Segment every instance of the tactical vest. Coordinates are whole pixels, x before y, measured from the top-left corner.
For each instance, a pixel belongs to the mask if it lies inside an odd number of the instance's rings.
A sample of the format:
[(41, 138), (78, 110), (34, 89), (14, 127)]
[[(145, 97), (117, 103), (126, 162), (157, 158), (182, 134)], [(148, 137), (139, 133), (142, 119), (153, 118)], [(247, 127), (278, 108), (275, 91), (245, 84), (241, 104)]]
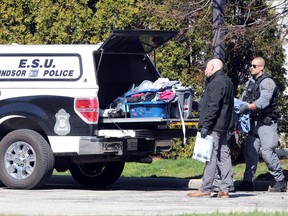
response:
[[(275, 120), (279, 117), (279, 113), (277, 103), (277, 88), (275, 88), (271, 99), (269, 104), (266, 108), (258, 110), (252, 111), (251, 112), (251, 117), (254, 118), (262, 116), (260, 118), (268, 116)], [(261, 93), (260, 90), (260, 84), (263, 80), (267, 78), (271, 78), (271, 76), (265, 73), (264, 73), (254, 82), (250, 80), (247, 87), (246, 94), (245, 96), (244, 94), (243, 100), (249, 103), (252, 103), (259, 98)]]

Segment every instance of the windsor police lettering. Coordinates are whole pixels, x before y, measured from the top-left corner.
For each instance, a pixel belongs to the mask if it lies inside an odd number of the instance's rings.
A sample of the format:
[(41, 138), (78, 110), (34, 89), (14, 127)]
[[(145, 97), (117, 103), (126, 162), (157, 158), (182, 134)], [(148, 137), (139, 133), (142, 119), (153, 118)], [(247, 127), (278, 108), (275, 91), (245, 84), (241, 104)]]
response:
[[(45, 59), (41, 61), (40, 59), (33, 59), (29, 65), (29, 61), (27, 64), (28, 59), (20, 59), (19, 68), (34, 68), (32, 69), (41, 68), (54, 68), (57, 66), (53, 64), (53, 59)], [(43, 75), (43, 77), (73, 77), (73, 74), (74, 70), (44, 70)]]
[(66, 76), (72, 77), (73, 75), (74, 70), (45, 70), (43, 75), (44, 77), (47, 76), (64, 77), (68, 77)]
[(36, 55), (35, 56), (31, 55), (31, 56), (20, 55), (10, 56), (0, 56), (0, 63), (1, 61), (0, 70), (0, 79), (4, 79), (21, 80), (25, 79), (42, 80), (69, 80), (69, 81), (77, 79), (81, 76), (81, 71), (80, 60), (79, 56), (74, 54), (72, 55), (67, 54), (59, 55), (48, 54), (48, 55)]
[(8, 76), (15, 77), (25, 77), (26, 73), (26, 70), (0, 70), (0, 76), (3, 77), (10, 77)]

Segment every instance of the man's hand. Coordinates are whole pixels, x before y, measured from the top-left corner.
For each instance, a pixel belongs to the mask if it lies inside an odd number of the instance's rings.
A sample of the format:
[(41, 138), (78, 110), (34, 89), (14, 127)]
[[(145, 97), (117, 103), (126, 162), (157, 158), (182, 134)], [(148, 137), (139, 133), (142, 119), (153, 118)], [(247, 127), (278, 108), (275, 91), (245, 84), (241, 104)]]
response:
[(200, 133), (202, 138), (205, 138), (207, 136), (208, 130), (209, 129), (203, 128), (202, 127)]
[(249, 108), (248, 109), (248, 104), (244, 105), (239, 106), (239, 110), (240, 114), (242, 114), (246, 112)]
[(227, 132), (226, 139), (227, 137), (227, 141), (229, 141), (232, 137), (234, 134), (234, 132), (229, 132), (231, 131)]

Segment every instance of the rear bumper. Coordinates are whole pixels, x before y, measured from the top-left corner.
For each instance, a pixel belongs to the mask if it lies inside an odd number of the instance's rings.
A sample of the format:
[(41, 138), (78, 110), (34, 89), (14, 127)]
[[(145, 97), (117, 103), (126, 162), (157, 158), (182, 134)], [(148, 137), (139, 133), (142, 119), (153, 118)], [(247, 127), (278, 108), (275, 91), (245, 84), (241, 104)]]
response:
[(48, 137), (50, 142), (51, 147), (54, 154), (59, 155), (74, 155), (72, 156), (81, 155), (102, 155), (127, 156), (147, 156), (153, 154), (155, 151), (155, 140), (148, 138), (136, 138), (132, 137), (118, 138), (104, 138), (93, 136), (86, 136), (81, 137), (77, 136), (73, 137), (61, 136), (55, 136), (51, 137)]
[[(122, 130), (108, 129), (106, 130), (101, 130), (97, 131), (96, 136), (52, 136), (48, 137), (52, 149), (54, 154), (69, 155), (105, 155), (132, 156), (149, 155), (165, 151), (169, 151), (171, 148), (173, 138), (182, 138), (183, 134), (182, 130), (176, 129), (167, 129), (145, 130), (146, 129), (138, 130)], [(186, 136), (192, 136), (196, 135), (197, 129), (186, 130)]]
[(80, 139), (79, 144), (79, 150), (78, 154), (81, 155), (90, 155), (109, 154), (123, 155), (123, 151), (124, 145), (123, 141), (119, 140), (118, 140), (98, 139), (93, 137), (84, 137)]

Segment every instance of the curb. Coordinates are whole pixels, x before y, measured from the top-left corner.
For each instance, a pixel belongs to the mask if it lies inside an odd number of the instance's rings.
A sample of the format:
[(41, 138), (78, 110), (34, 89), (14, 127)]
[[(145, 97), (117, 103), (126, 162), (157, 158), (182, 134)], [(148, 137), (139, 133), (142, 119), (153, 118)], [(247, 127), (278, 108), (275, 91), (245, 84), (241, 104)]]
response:
[(277, 155), (278, 155), (279, 158), (288, 158), (288, 148), (282, 148), (280, 149), (281, 148), (275, 150)]
[(188, 188), (193, 189), (197, 189), (201, 186), (202, 180), (203, 179), (191, 179), (188, 184)]

